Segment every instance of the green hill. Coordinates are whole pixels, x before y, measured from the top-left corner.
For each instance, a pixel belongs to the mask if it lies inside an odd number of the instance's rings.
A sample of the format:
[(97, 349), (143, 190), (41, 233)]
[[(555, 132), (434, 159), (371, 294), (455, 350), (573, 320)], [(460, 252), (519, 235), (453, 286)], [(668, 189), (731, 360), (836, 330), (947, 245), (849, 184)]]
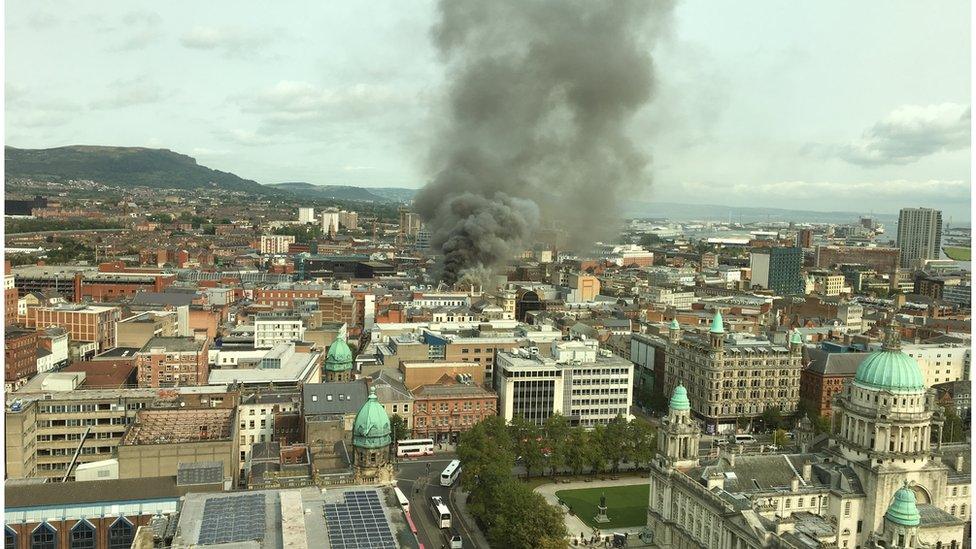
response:
[[(267, 186), (277, 190), (284, 190), (300, 196), (316, 199), (327, 199), (345, 201), (372, 202), (382, 203), (391, 202), (398, 202), (398, 200), (373, 191), (375, 189), (341, 185), (317, 185), (304, 182), (284, 182), (286, 183), (271, 184)], [(385, 192), (391, 189), (380, 189)]]
[(214, 187), (230, 190), (260, 193), (268, 193), (269, 189), (254, 181), (241, 178), (231, 173), (215, 170), (199, 165), (194, 158), (165, 149), (155, 149), (136, 147), (74, 146), (45, 149), (20, 149), (7, 146), (5, 150), (5, 179), (9, 180), (18, 178), (55, 181), (80, 180), (90, 180), (107, 185), (122, 187), (134, 187), (141, 186), (154, 188), (191, 189)]

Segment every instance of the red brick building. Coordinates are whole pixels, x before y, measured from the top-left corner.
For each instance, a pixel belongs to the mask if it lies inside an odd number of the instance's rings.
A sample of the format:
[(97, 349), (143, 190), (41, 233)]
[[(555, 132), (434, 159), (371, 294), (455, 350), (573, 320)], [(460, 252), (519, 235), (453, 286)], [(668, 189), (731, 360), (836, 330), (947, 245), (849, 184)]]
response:
[(5, 315), (5, 325), (9, 325), (15, 323), (17, 319), (17, 315), (19, 294), (15, 284), (14, 277), (11, 272), (11, 266), (10, 261), (5, 261), (5, 307), (4, 311)]
[(320, 296), (322, 290), (312, 289), (282, 289), (267, 288), (253, 290), (253, 303), (261, 305), (268, 305), (275, 309), (293, 309), (295, 300), (298, 299), (314, 299)]
[(136, 355), (136, 365), (138, 372), (138, 386), (143, 387), (172, 387), (206, 385), (209, 374), (208, 356), (209, 340), (190, 337), (153, 337)]
[(456, 443), (460, 433), (466, 431), (483, 419), (497, 414), (498, 396), (478, 385), (454, 383), (423, 385), (412, 391), (414, 396), (413, 433), (416, 438), (432, 438), (439, 441)]
[(37, 357), (38, 341), (37, 332), (31, 329), (25, 329), (8, 326), (5, 330), (4, 338), (5, 348), (5, 358), (4, 362), (5, 376), (5, 385), (10, 390), (15, 389), (27, 382), (37, 371)]
[(818, 415), (831, 416), (831, 401), (834, 395), (841, 391), (845, 382), (853, 379), (859, 365), (871, 353), (855, 353), (841, 352), (829, 353), (819, 349), (808, 348), (804, 350), (804, 361), (805, 367), (801, 370), (800, 379), (800, 395), (801, 405), (812, 410)]

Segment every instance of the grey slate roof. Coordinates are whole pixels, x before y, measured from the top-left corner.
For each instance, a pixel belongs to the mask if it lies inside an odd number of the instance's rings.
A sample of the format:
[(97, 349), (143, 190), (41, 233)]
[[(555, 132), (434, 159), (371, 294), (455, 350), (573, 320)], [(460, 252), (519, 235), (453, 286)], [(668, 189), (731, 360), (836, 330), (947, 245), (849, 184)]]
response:
[(959, 524), (963, 523), (960, 519), (933, 505), (927, 504), (918, 504), (917, 506), (921, 520), (920, 527), (955, 524)]
[(302, 397), (303, 401), (303, 408), (305, 415), (344, 415), (358, 412), (365, 402), (367, 397), (367, 389), (364, 380), (356, 380), (348, 382), (308, 384), (304, 385)]
[(177, 488), (176, 477), (170, 476), (88, 481), (84, 482), (58, 482), (28, 485), (5, 485), (5, 509), (40, 506), (70, 505), (74, 504), (172, 498), (176, 499), (183, 493)]
[(810, 362), (808, 369), (812, 372), (827, 376), (854, 376), (858, 367), (871, 353), (829, 353), (820, 349), (812, 348), (806, 348), (807, 357)]
[(132, 305), (162, 305), (175, 306), (190, 305), (195, 297), (195, 293), (171, 292), (139, 292), (132, 298)]

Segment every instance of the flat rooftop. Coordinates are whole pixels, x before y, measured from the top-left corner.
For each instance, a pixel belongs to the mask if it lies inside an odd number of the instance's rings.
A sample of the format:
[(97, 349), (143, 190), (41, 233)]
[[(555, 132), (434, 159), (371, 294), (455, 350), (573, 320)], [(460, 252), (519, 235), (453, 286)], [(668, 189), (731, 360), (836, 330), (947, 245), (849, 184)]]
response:
[(125, 433), (121, 445), (164, 444), (225, 440), (231, 438), (234, 409), (206, 409), (144, 410), (138, 412), (136, 420)]
[(166, 352), (202, 352), (205, 342), (204, 340), (198, 340), (192, 337), (152, 337), (140, 350), (141, 353), (148, 353), (155, 349), (162, 349)]

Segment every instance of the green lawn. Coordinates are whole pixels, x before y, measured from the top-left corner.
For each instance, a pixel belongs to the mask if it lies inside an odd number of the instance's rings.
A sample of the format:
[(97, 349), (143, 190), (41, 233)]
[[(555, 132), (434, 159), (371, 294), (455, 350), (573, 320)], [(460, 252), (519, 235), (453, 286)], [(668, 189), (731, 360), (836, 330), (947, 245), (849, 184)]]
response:
[(947, 256), (953, 260), (960, 261), (971, 261), (971, 248), (965, 247), (957, 247), (947, 246), (943, 248), (943, 250)]
[[(573, 510), (575, 514), (589, 526), (601, 529), (619, 528), (641, 526), (646, 524), (649, 492), (649, 484), (600, 488), (590, 488), (558, 491), (554, 494)], [(602, 524), (594, 522), (601, 495), (606, 494), (607, 512), (610, 522)]]

